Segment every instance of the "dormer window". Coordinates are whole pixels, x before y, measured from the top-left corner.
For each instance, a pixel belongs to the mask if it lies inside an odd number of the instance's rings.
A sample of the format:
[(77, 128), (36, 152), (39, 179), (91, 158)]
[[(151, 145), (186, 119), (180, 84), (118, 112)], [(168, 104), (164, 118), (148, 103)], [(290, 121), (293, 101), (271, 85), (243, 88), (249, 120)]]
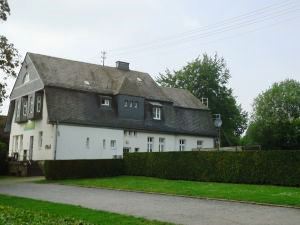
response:
[(99, 96), (100, 100), (100, 106), (103, 107), (110, 107), (111, 106), (112, 98), (109, 96)]
[(102, 99), (101, 104), (103, 106), (109, 106), (110, 104), (110, 100), (108, 99)]
[(163, 105), (157, 102), (149, 102), (152, 106), (152, 115), (154, 120), (161, 120), (162, 106)]
[(29, 73), (28, 72), (26, 73), (25, 74), (22, 81), (23, 83), (24, 84), (28, 82), (29, 82)]
[(157, 120), (161, 120), (161, 108), (159, 107), (153, 107), (153, 119)]
[(138, 102), (136, 100), (134, 103), (134, 108), (138, 108)]

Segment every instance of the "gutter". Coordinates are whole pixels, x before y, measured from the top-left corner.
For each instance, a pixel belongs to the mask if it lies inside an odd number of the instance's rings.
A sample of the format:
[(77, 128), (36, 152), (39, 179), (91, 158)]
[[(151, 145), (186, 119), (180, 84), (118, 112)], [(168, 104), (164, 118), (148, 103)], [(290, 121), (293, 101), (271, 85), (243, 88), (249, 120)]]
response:
[(57, 146), (58, 132), (58, 125), (59, 125), (58, 121), (56, 121), (56, 125), (55, 138), (54, 154), (54, 160), (56, 160), (57, 150)]

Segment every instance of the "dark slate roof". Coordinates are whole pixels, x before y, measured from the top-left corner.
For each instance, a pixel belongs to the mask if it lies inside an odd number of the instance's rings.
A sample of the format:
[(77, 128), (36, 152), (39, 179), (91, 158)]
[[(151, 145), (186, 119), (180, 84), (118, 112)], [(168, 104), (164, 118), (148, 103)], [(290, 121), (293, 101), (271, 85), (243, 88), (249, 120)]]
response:
[(172, 133), (198, 135), (209, 136), (216, 136), (216, 131), (213, 125), (212, 119), (209, 110), (204, 110), (186, 109), (179, 107), (173, 107), (172, 103), (163, 102), (163, 115), (161, 121), (156, 121), (152, 119), (151, 110), (150, 105), (149, 107), (145, 106), (145, 120), (122, 119), (117, 116), (116, 108), (112, 107), (112, 109), (102, 109), (99, 107), (98, 94), (90, 92), (79, 91), (54, 87), (46, 87), (45, 91), (47, 102), (48, 116), (49, 122), (54, 122), (58, 121), (61, 123), (87, 125), (106, 127), (117, 128), (131, 129), (149, 131), (155, 132), (155, 131)]
[(127, 71), (118, 69), (114, 67), (103, 66), (89, 63), (81, 62), (48, 56), (32, 53), (28, 53), (28, 54), (39, 74), (45, 86), (53, 86), (100, 93), (105, 94), (110, 94), (114, 95), (119, 94), (125, 94), (143, 97), (149, 99), (164, 101), (170, 101), (170, 99), (165, 95), (161, 89), (151, 77), (149, 74), (131, 70)]
[(174, 106), (186, 108), (201, 109), (207, 109), (207, 107), (206, 106), (202, 104), (202, 102), (188, 91), (188, 90), (177, 88), (161, 87), (161, 88), (167, 97), (168, 96), (174, 104)]

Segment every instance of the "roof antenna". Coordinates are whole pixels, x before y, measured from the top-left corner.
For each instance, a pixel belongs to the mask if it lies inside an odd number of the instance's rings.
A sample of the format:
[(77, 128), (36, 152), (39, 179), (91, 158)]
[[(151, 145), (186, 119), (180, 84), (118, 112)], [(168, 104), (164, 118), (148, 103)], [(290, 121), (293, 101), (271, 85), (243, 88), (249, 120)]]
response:
[(106, 55), (106, 51), (101, 51), (101, 59), (103, 67), (105, 63), (105, 61), (106, 57), (107, 59)]

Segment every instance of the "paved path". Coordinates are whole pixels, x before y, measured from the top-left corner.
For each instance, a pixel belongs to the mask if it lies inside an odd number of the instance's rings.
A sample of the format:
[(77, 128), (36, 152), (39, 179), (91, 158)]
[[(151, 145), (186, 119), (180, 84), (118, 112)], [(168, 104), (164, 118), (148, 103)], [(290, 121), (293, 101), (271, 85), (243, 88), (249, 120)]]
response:
[(220, 201), (194, 199), (190, 198), (166, 196), (153, 194), (148, 194), (100, 189), (76, 187), (53, 184), (40, 184), (4, 181), (0, 180), (0, 193), (37, 199), (69, 204), (80, 205), (84, 207), (144, 217), (145, 218), (171, 222), (181, 224), (210, 225), (295, 225), (300, 224), (300, 210), (289, 208), (263, 206)]

